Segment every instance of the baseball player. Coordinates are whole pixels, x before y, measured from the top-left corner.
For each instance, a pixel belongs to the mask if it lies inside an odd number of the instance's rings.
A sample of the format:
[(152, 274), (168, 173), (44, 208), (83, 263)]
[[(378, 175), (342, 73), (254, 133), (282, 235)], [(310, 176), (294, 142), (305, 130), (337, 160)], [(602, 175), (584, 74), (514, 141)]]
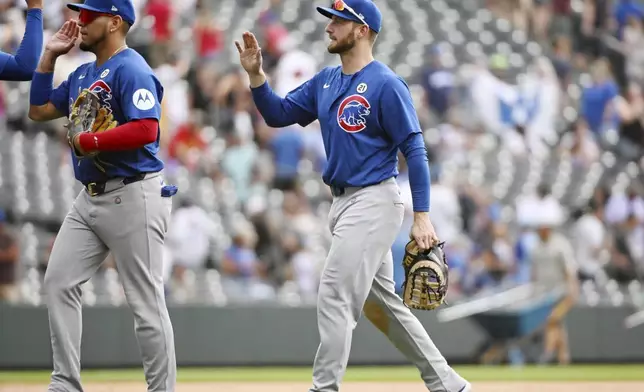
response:
[(0, 51), (0, 80), (13, 81), (24, 81), (31, 80), (42, 51), (43, 39), (42, 0), (27, 0), (27, 11), (25, 32), (20, 46), (15, 55), (8, 54)]
[(255, 37), (250, 31), (243, 34), (243, 44), (235, 42), (240, 55), (240, 62), (249, 75), (254, 102), (268, 125), (272, 127), (284, 127), (295, 123), (305, 126), (319, 119), (328, 162), (322, 177), (334, 197), (329, 219), (333, 240), (320, 280), (318, 295), (318, 328), (321, 341), (314, 360), (312, 392), (338, 391), (348, 362), (353, 331), (363, 310), (366, 317), (418, 368), (427, 387), (433, 392), (467, 392), (471, 386), (450, 367), (418, 320), (395, 293), (391, 247), (401, 227), (404, 210), (403, 201), (395, 179), (397, 175), (397, 150), (401, 150), (408, 162), (415, 215), (411, 235), (421, 249), (428, 249), (439, 242), (428, 215), (430, 179), (427, 155), (419, 123), (408, 87), (403, 79), (392, 72), (387, 66), (373, 59), (372, 48), (381, 27), (382, 15), (372, 0), (336, 0), (331, 8), (317, 7), (320, 13), (330, 19), (326, 29), (330, 39), (328, 52), (340, 55), (341, 66), (326, 68), (282, 98), (272, 91), (262, 69), (262, 54)]
[[(80, 380), (81, 308), (81, 285), (93, 276), (110, 251), (114, 258), (127, 301), (134, 314), (136, 335), (140, 350), (149, 391), (174, 392), (176, 379), (176, 366), (173, 330), (165, 302), (162, 275), (162, 259), (164, 239), (170, 219), (172, 197), (177, 187), (164, 185), (161, 172), (165, 164), (158, 158), (160, 105), (163, 95), (163, 89), (145, 60), (125, 44), (126, 34), (136, 20), (132, 0), (86, 0), (84, 4), (67, 4), (69, 8), (79, 12), (78, 21), (68, 20), (47, 44), (31, 85), (29, 118), (36, 121), (46, 121), (68, 116), (67, 134), (76, 178), (84, 186), (64, 220), (53, 246), (44, 280), (51, 332), (54, 368), (49, 391), (82, 391)], [(68, 52), (78, 39), (80, 32), (80, 50), (93, 52), (97, 61), (80, 65), (56, 90), (51, 87), (56, 58)]]

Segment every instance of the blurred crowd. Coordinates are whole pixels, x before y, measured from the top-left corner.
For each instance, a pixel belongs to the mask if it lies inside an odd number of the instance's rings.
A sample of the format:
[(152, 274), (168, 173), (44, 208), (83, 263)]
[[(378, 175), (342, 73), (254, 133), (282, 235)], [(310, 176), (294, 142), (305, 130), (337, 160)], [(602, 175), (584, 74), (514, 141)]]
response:
[[(547, 156), (552, 153), (572, 159), (575, 165), (587, 168), (599, 161), (605, 148), (617, 148), (618, 158), (639, 163), (644, 151), (644, 44), (644, 7), (636, 0), (488, 0), (487, 7), (496, 15), (506, 19), (542, 46), (543, 52), (519, 79), (509, 72), (511, 59), (495, 52), (466, 64), (455, 64), (442, 45), (429, 45), (423, 66), (408, 79), (425, 136), (432, 170), (431, 217), (440, 238), (446, 242), (451, 269), (450, 296), (471, 295), (502, 284), (527, 282), (531, 277), (531, 256), (540, 239), (533, 229), (546, 225), (565, 231), (573, 251), (580, 279), (593, 279), (600, 274), (624, 283), (640, 279), (644, 270), (644, 191), (637, 182), (622, 191), (598, 188), (587, 205), (561, 205), (547, 184), (541, 184), (515, 201), (511, 220), (501, 212), (505, 206), (490, 190), (453, 174), (445, 165), (466, 166), (474, 149), (490, 137), (514, 156)], [(207, 0), (135, 0), (138, 18), (127, 43), (146, 57), (163, 85), (161, 152), (168, 177), (180, 173), (211, 180), (215, 187), (213, 198), (232, 205), (235, 213), (224, 227), (194, 195), (179, 193), (167, 239), (166, 256), (168, 294), (189, 296), (191, 280), (205, 268), (218, 271), (224, 290), (230, 298), (273, 299), (287, 286), (306, 300), (315, 301), (317, 281), (330, 241), (326, 216), (331, 198), (327, 188), (321, 187), (321, 196), (313, 202), (307, 179), (320, 176), (326, 162), (318, 123), (277, 129), (269, 128), (255, 110), (246, 77), (228, 48), (233, 44), (230, 26), (217, 18), (217, 9)], [(292, 36), (280, 19), (280, 0), (271, 0), (256, 20), (253, 31), (261, 42), (265, 70), (274, 89), (282, 96), (311, 77), (323, 66)], [(10, 228), (0, 222), (0, 298), (9, 298), (9, 287), (16, 281), (21, 249)], [(11, 0), (0, 0), (0, 48), (14, 53), (24, 31), (24, 7)], [(396, 286), (400, 287), (404, 278), (400, 263), (413, 218), (406, 164), (401, 158), (399, 183), (406, 199), (407, 214), (393, 248)], [(0, 126), (26, 131), (36, 129), (25, 117), (25, 99), (7, 95), (6, 85), (0, 84)], [(60, 1), (45, 2), (45, 29), (48, 36), (75, 14)], [(61, 83), (73, 69), (94, 57), (75, 48), (56, 63), (55, 85)], [(37, 127), (64, 144), (61, 121)], [(43, 252), (39, 268), (46, 270), (47, 252)], [(618, 134), (617, 146), (607, 143)], [(108, 257), (104, 270), (114, 268)], [(577, 78), (584, 88), (574, 91)], [(66, 153), (60, 156), (61, 164), (70, 158)], [(543, 216), (557, 217), (545, 223)], [(225, 229), (225, 240), (218, 234)]]

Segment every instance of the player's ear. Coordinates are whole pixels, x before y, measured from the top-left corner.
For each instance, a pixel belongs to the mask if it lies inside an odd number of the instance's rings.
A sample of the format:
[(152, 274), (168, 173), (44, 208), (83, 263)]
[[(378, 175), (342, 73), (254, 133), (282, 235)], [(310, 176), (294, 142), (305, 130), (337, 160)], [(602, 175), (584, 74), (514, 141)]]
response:
[(360, 38), (369, 38), (370, 34), (370, 30), (368, 26), (364, 25), (361, 25), (359, 30), (360, 34)]
[(124, 23), (122, 17), (117, 15), (111, 18), (110, 19), (110, 23), (109, 21), (108, 28), (110, 33), (113, 33), (117, 31), (121, 28)]

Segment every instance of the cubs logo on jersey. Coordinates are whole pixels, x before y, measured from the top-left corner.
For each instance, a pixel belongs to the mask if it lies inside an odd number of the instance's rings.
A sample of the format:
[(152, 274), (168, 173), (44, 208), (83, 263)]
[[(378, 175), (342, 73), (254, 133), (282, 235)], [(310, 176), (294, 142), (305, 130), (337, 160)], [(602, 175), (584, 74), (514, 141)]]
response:
[(98, 95), (100, 99), (103, 106), (112, 109), (109, 102), (112, 98), (112, 93), (111, 95), (112, 90), (110, 86), (106, 82), (102, 80), (96, 80), (88, 89), (88, 90)]
[(371, 106), (368, 100), (361, 95), (354, 94), (343, 99), (338, 108), (337, 119), (338, 125), (345, 131), (349, 133), (354, 133), (362, 131), (366, 128), (367, 118), (370, 113)]

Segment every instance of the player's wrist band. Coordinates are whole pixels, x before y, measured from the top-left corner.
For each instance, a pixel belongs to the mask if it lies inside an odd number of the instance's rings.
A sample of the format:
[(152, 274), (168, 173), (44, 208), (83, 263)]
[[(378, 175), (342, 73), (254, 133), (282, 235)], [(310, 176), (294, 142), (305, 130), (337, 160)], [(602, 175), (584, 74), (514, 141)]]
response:
[(32, 15), (37, 16), (40, 18), (42, 18), (42, 9), (38, 8), (30, 8), (32, 9), (27, 9), (27, 15)]
[(44, 105), (48, 103), (53, 89), (53, 73), (44, 73), (34, 72), (32, 79), (30, 90), (30, 105), (40, 106)]

